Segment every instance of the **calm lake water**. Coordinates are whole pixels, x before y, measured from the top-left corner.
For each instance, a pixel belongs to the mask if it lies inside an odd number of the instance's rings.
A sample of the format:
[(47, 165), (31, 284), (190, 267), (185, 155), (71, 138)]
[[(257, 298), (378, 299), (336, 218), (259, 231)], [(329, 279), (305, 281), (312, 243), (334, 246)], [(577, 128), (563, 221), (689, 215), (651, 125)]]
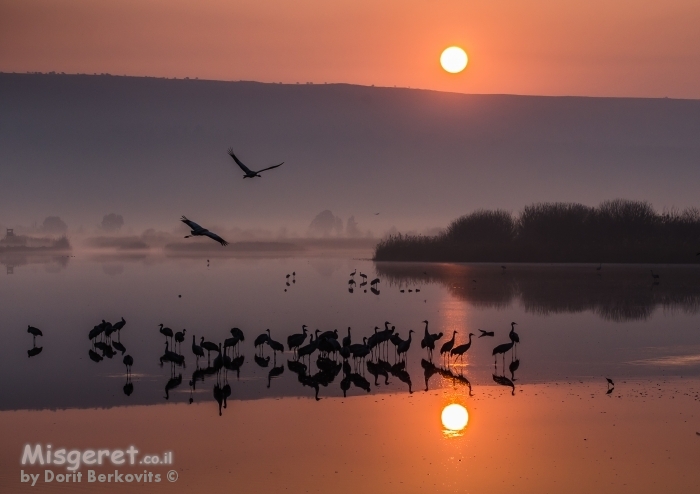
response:
[[(398, 264), (330, 257), (238, 258), (78, 257), (25, 259), (0, 276), (2, 344), (0, 350), (0, 432), (5, 446), (0, 454), (0, 492), (41, 491), (191, 492), (220, 489), (249, 492), (657, 492), (695, 491), (700, 485), (700, 298), (700, 268), (672, 266), (649, 266), (599, 266)], [(341, 340), (350, 326), (354, 344), (389, 325), (405, 339), (414, 330), (406, 357), (397, 358), (391, 342), (343, 370), (340, 356), (319, 364), (317, 351), (301, 365), (287, 348), (287, 337), (307, 325), (311, 332), (337, 329)], [(20, 465), (25, 444), (71, 450), (124, 449), (132, 445), (143, 455), (172, 452), (171, 464), (80, 466), (81, 483), (46, 482), (46, 469), (55, 475), (71, 473), (64, 465)], [(192, 352), (192, 335), (217, 343), (231, 337), (230, 328), (239, 327), (246, 334), (226, 368), (214, 368), (215, 352), (197, 362)], [(120, 342), (135, 362), (128, 378), (120, 350), (111, 359), (93, 345), (87, 333), (104, 319), (113, 323), (124, 317), (127, 325), (111, 340)], [(158, 330), (161, 323), (177, 332), (186, 329), (182, 366), (159, 362), (167, 340)], [(88, 469), (107, 475), (117, 468), (122, 475), (149, 472), (161, 475), (161, 482), (87, 482)], [(462, 360), (441, 358), (438, 350), (456, 331), (455, 346), (473, 340)], [(255, 349), (252, 341), (269, 327), (272, 338), (285, 344), (285, 353)], [(465, 428), (441, 417), (449, 404), (460, 404), (469, 414)], [(426, 319), (431, 333), (444, 332), (431, 359), (421, 345)], [(492, 349), (509, 341), (512, 321), (521, 340), (516, 349), (494, 359)], [(42, 329), (34, 351), (27, 324)], [(41, 475), (35, 486), (22, 481), (21, 472)], [(381, 279), (374, 292), (359, 275)], [(177, 472), (177, 482), (166, 480), (170, 470)], [(495, 333), (481, 338), (479, 329)], [(91, 361), (90, 350), (103, 359)]]

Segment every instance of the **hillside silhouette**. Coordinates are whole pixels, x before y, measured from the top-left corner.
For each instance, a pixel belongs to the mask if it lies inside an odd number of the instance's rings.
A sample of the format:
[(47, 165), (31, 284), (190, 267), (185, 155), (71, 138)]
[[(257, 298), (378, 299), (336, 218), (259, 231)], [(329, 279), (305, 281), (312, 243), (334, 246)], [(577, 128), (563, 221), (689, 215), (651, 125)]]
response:
[[(58, 214), (71, 227), (98, 225), (108, 212), (124, 216), (126, 229), (167, 229), (184, 213), (214, 225), (307, 231), (309, 219), (325, 209), (344, 219), (353, 216), (361, 233), (371, 229), (377, 236), (395, 226), (401, 231), (419, 231), (444, 224), (466, 211), (482, 208), (515, 210), (525, 204), (566, 200), (592, 205), (612, 196), (650, 201), (656, 208), (694, 206), (700, 177), (700, 100), (473, 95), (411, 89), (332, 84), (277, 84), (90, 75), (8, 74), (0, 74), (0, 161), (3, 165), (3, 179), (0, 183), (0, 223), (12, 226), (40, 221), (49, 214)], [(254, 170), (284, 161), (285, 165), (257, 180), (242, 180), (241, 172), (227, 153), (229, 147)]]

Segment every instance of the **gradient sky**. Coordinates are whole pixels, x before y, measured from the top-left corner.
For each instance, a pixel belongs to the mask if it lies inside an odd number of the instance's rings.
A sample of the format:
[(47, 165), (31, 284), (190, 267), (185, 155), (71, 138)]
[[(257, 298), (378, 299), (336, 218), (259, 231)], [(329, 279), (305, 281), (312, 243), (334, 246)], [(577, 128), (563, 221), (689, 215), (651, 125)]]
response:
[[(356, 84), (411, 87), (472, 93), (700, 98), (700, 3), (696, 0), (449, 0), (427, 1), (403, 0), (301, 0), (293, 2), (278, 0), (20, 0), (0, 0), (0, 72), (51, 71), (71, 73), (100, 73), (275, 82), (344, 82)], [(450, 44), (465, 47), (471, 59), (465, 73), (449, 76), (439, 66), (439, 53)]]

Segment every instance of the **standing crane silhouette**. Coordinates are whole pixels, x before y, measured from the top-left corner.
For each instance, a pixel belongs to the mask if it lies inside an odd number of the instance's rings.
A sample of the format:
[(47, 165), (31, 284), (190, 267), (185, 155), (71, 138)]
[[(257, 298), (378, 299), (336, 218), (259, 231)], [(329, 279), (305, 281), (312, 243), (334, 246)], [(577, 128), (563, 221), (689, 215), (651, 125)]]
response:
[(35, 341), (37, 336), (43, 336), (43, 334), (41, 330), (37, 328), (30, 325), (28, 325), (27, 332), (33, 336), (33, 344), (35, 347)]
[(270, 329), (267, 329), (268, 337), (266, 343), (272, 348), (273, 352), (273, 357), (277, 358), (276, 357), (276, 352), (284, 353), (284, 348), (283, 344), (279, 342), (274, 340), (271, 338)]
[(506, 353), (512, 349), (514, 345), (515, 344), (511, 341), (510, 343), (501, 344), (495, 347), (492, 352), (492, 356), (495, 356), (495, 364), (494, 362), (495, 366), (497, 361), (497, 355), (502, 353), (504, 362), (505, 362), (505, 353)]
[(184, 329), (180, 332), (175, 332), (174, 337), (176, 343), (178, 347), (178, 351), (180, 351), (181, 343), (184, 342), (185, 337), (186, 329)]
[(259, 347), (262, 355), (263, 346), (267, 341), (269, 337), (267, 333), (260, 333), (262, 334), (258, 335), (254, 341), (254, 346), (256, 349), (256, 351)]
[(239, 160), (235, 155), (232, 148), (229, 148), (228, 153), (233, 159), (238, 166), (239, 166), (244, 173), (243, 179), (250, 178), (261, 177), (260, 173), (264, 171), (270, 170), (280, 166), (285, 163), (283, 162), (279, 164), (255, 171), (250, 169)]
[(306, 339), (307, 335), (307, 326), (302, 324), (302, 333), (292, 334), (287, 339), (289, 351), (295, 351), (303, 344)]
[(429, 333), (428, 328), (428, 321), (424, 320), (423, 322), (425, 325), (424, 337), (421, 341), (421, 348), (427, 348), (428, 350), (429, 358), (432, 359), (432, 353), (435, 348), (435, 342), (441, 338), (442, 338), (443, 334), (442, 332), (435, 334)]
[(409, 330), (409, 335), (408, 339), (401, 342), (397, 345), (396, 350), (399, 357), (403, 354), (404, 356), (404, 361), (411, 344), (413, 330)]
[(519, 336), (514, 330), (514, 326), (518, 324), (512, 321), (511, 325), (511, 329), (509, 333), (509, 337), (511, 341), (514, 345), (514, 355), (517, 348), (517, 344), (520, 342), (519, 337)]
[(463, 354), (467, 352), (471, 346), (473, 333), (469, 333), (469, 339), (468, 343), (467, 343), (454, 347), (450, 352), (451, 355), (457, 355), (460, 359), (461, 362), (462, 360)]
[(113, 330), (117, 332), (118, 336), (118, 341), (120, 341), (120, 333), (121, 329), (125, 326), (126, 322), (124, 318), (122, 317), (120, 321), (118, 321), (112, 326)]
[(351, 335), (351, 327), (348, 327), (348, 332), (347, 336), (343, 337), (342, 342), (342, 347), (348, 347), (352, 344)]
[[(440, 350), (441, 357), (442, 356), (446, 353), (448, 353), (448, 357), (449, 357), (449, 353), (452, 349), (454, 345), (455, 341), (455, 337), (458, 331), (454, 331), (451, 340), (450, 340), (443, 344)], [(448, 362), (449, 364), (449, 360), (448, 358)]]
[(165, 336), (167, 342), (167, 338), (173, 339), (174, 334), (171, 328), (165, 327), (162, 323), (158, 325), (160, 326), (159, 332)]
[(219, 345), (209, 341), (205, 341), (203, 336), (202, 335), (200, 342), (200, 346), (202, 349), (207, 351), (207, 357), (209, 361), (211, 351), (219, 352), (220, 354), (220, 349)]
[(127, 372), (127, 376), (131, 374), (131, 368), (133, 365), (133, 358), (131, 355), (127, 355), (123, 358), (123, 362), (126, 367)]
[(196, 360), (197, 364), (198, 362), (199, 357), (204, 357), (204, 353), (202, 347), (196, 344), (195, 336), (193, 333), (192, 338), (192, 350), (193, 354), (196, 356)]

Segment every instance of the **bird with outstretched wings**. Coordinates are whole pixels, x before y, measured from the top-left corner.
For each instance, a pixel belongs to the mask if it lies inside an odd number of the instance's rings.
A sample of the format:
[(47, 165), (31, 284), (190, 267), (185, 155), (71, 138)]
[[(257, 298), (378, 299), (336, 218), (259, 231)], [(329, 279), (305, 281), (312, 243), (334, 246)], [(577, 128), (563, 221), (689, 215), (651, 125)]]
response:
[(186, 236), (183, 238), (188, 238), (194, 236), (206, 236), (218, 242), (223, 246), (228, 245), (228, 242), (215, 233), (208, 230), (202, 227), (198, 224), (190, 220), (183, 215), (181, 221), (187, 225), (191, 230), (191, 234)]
[(283, 162), (277, 165), (272, 166), (259, 170), (255, 171), (250, 169), (238, 159), (234, 153), (232, 148), (229, 148), (228, 153), (245, 174), (243, 178), (248, 178), (261, 177), (259, 174), (264, 171), (273, 169), (280, 166), (285, 163)]

